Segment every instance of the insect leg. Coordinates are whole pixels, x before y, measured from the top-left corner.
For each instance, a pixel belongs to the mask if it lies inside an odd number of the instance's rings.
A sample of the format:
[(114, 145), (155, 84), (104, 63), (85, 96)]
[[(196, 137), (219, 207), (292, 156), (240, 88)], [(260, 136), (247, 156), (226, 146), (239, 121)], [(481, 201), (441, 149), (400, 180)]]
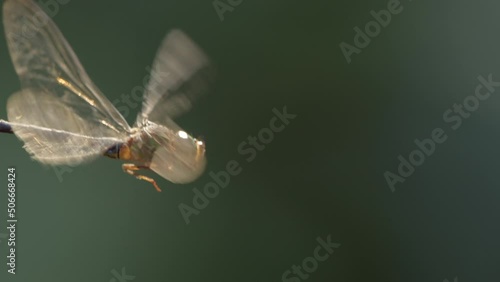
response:
[(146, 176), (137, 174), (136, 171), (140, 170), (141, 169), (149, 169), (149, 167), (141, 166), (137, 166), (133, 164), (124, 164), (123, 163), (122, 168), (124, 171), (125, 172), (137, 178), (137, 179), (146, 181), (152, 184), (158, 192), (161, 192), (161, 190), (154, 179), (151, 178)]

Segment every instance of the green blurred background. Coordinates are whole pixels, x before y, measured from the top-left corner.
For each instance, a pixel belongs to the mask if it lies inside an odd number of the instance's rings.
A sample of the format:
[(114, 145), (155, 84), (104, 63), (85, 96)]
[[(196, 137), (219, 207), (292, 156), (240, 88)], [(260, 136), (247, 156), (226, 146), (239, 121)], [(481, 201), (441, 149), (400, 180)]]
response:
[[(183, 28), (207, 53), (217, 65), (218, 76), (213, 90), (199, 101), (194, 109), (177, 121), (187, 131), (207, 140), (208, 171), (195, 183), (177, 186), (157, 177), (164, 191), (158, 194), (149, 184), (122, 173), (119, 161), (104, 159), (74, 168), (59, 180), (54, 170), (32, 161), (14, 135), (0, 135), (0, 179), (5, 187), (0, 194), (0, 234), (5, 232), (7, 167), (16, 167), (18, 191), (17, 275), (6, 274), (6, 241), (0, 237), (0, 281), (114, 281), (113, 270), (135, 276), (135, 281), (282, 281), (282, 274), (313, 254), (319, 236), (342, 245), (308, 277), (307, 281), (437, 281), (495, 281), (500, 275), (499, 185), (500, 97), (494, 94), (454, 132), (442, 119), (443, 112), (475, 91), (478, 75), (500, 77), (500, 4), (496, 1), (402, 1), (403, 9), (348, 65), (338, 45), (342, 42), (353, 44), (354, 27), (364, 27), (372, 18), (370, 10), (386, 9), (388, 1), (251, 1), (245, 0), (221, 21), (211, 1), (92, 1), (70, 0), (53, 18), (79, 57), (90, 76), (111, 101), (139, 86), (165, 33), (171, 28)], [(406, 157), (416, 148), (412, 140), (428, 138), (435, 127), (444, 128), (449, 138), (403, 183), (397, 184), (393, 194), (382, 175), (387, 171), (397, 172), (399, 154)], [(177, 206), (181, 203), (192, 205), (193, 188), (201, 188), (211, 180), (207, 173), (223, 170), (229, 160), (237, 160), (243, 169), (187, 226)], [(236, 151), (239, 144), (269, 124), (273, 107), (298, 115), (251, 163)], [(0, 38), (0, 118), (6, 118), (5, 106), (8, 96), (20, 88), (8, 54), (4, 36)], [(138, 107), (126, 119), (133, 123)]]

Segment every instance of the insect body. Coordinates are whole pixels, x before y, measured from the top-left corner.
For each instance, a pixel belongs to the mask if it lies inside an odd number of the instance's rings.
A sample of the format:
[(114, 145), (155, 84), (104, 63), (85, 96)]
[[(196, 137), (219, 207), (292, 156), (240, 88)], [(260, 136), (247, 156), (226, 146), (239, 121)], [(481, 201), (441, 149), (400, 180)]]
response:
[(175, 131), (163, 126), (148, 121), (146, 126), (135, 134), (125, 143), (117, 144), (108, 149), (105, 153), (106, 156), (127, 161), (131, 161), (135, 164), (123, 164), (124, 171), (141, 179), (151, 182), (159, 192), (160, 190), (155, 181), (150, 178), (136, 174), (135, 171), (139, 169), (150, 168), (161, 176), (175, 183), (185, 183), (190, 182), (197, 178), (202, 171), (205, 165), (205, 143), (192, 137), (182, 130)]
[(4, 24), (11, 58), (21, 82), (21, 89), (10, 97), (7, 104), (8, 121), (0, 120), (0, 132), (13, 133), (25, 143), (24, 147), (36, 161), (50, 165), (74, 165), (92, 160), (102, 155), (130, 162), (123, 165), (124, 171), (140, 179), (152, 183), (157, 190), (161, 191), (156, 182), (151, 178), (138, 174), (139, 169), (150, 169), (171, 182), (186, 183), (193, 181), (203, 172), (205, 165), (205, 143), (189, 135), (172, 120), (188, 110), (196, 97), (205, 92), (212, 74), (208, 58), (194, 42), (181, 31), (173, 29), (164, 39), (156, 55), (152, 68), (152, 74), (144, 93), (142, 109), (134, 126), (130, 127), (119, 112), (91, 81), (73, 51), (51, 19), (31, 0), (5, 0), (3, 8)]

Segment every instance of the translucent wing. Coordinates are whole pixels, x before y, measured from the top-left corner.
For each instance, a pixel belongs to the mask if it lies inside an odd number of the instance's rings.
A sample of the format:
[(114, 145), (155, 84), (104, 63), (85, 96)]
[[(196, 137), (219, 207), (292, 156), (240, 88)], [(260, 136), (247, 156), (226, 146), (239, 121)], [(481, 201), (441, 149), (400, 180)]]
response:
[(193, 101), (200, 95), (206, 91), (214, 75), (214, 70), (212, 69), (208, 58), (198, 46), (185, 34), (179, 30), (172, 30), (164, 39), (156, 55), (153, 65), (150, 79), (144, 95), (144, 99), (142, 112), (138, 116), (137, 123), (139, 124), (146, 119), (162, 124), (171, 119), (189, 110)]
[[(123, 140), (131, 129), (124, 119), (111, 103), (91, 81), (73, 51), (51, 19), (34, 2), (27, 0), (5, 0), (3, 8), (3, 18), (9, 51), (23, 90), (15, 94), (10, 98), (7, 109), (10, 122), (17, 124), (14, 128), (15, 134), (24, 141), (27, 149), (37, 159), (48, 164), (72, 164), (90, 159), (103, 150), (109, 142), (94, 141), (107, 138)], [(51, 129), (58, 130), (59, 134), (67, 131), (67, 144), (75, 150), (75, 155), (64, 160), (71, 150), (53, 150), (57, 144), (61, 144), (62, 140), (57, 141)], [(88, 138), (79, 139), (75, 136), (95, 137), (91, 143)], [(45, 130), (36, 130), (29, 125), (38, 126)], [(52, 154), (52, 160), (45, 155), (49, 150)]]
[(191, 137), (185, 132), (180, 129), (171, 119), (165, 126), (161, 126), (154, 127), (150, 133), (152, 138), (160, 145), (154, 152), (149, 167), (155, 172), (166, 179), (174, 183), (188, 183), (193, 181), (201, 175), (205, 168), (206, 163), (205, 152), (205, 147), (204, 143)]
[(32, 156), (36, 160), (46, 164), (55, 165), (72, 165), (91, 160), (101, 155), (108, 148), (115, 144), (124, 142), (126, 137), (108, 127), (88, 122), (64, 104), (62, 100), (57, 98), (50, 93), (36, 89), (26, 88), (10, 97), (7, 103), (8, 120), (16, 136), (24, 142), (24, 147)]

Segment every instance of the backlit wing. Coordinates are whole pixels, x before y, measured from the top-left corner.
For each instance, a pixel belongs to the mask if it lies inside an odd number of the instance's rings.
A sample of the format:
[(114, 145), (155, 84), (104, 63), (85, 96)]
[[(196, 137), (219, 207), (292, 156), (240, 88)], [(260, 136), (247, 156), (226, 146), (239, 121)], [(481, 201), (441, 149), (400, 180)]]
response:
[(39, 161), (50, 164), (73, 164), (91, 159), (104, 151), (109, 142), (95, 140), (124, 140), (131, 128), (112, 104), (91, 81), (73, 51), (51, 19), (31, 0), (5, 0), (3, 7), (3, 18), (9, 51), (15, 68), (21, 82), (22, 90), (10, 97), (7, 108), (9, 121), (18, 126), (13, 126), (14, 132), (25, 144), (26, 149)]
[(205, 146), (202, 141), (194, 139), (181, 129), (170, 119), (165, 126), (159, 125), (153, 128), (150, 133), (152, 138), (156, 141), (159, 146), (154, 152), (149, 168), (164, 178), (174, 183), (182, 184), (192, 182), (201, 175), (205, 168), (206, 163), (205, 152)]
[(115, 144), (125, 141), (127, 136), (115, 131), (107, 126), (89, 122), (84, 119), (69, 107), (60, 99), (48, 92), (40, 89), (25, 88), (9, 97), (7, 104), (8, 119), (15, 135), (24, 142), (24, 147), (32, 156), (36, 160), (46, 164), (55, 165), (73, 165), (92, 160), (98, 157), (108, 148)]
[(139, 124), (146, 119), (161, 124), (189, 110), (194, 100), (206, 91), (214, 75), (214, 71), (211, 66), (208, 58), (204, 53), (186, 34), (179, 30), (172, 30), (164, 39), (155, 57), (149, 82), (145, 92), (142, 112), (138, 115), (137, 122)]

